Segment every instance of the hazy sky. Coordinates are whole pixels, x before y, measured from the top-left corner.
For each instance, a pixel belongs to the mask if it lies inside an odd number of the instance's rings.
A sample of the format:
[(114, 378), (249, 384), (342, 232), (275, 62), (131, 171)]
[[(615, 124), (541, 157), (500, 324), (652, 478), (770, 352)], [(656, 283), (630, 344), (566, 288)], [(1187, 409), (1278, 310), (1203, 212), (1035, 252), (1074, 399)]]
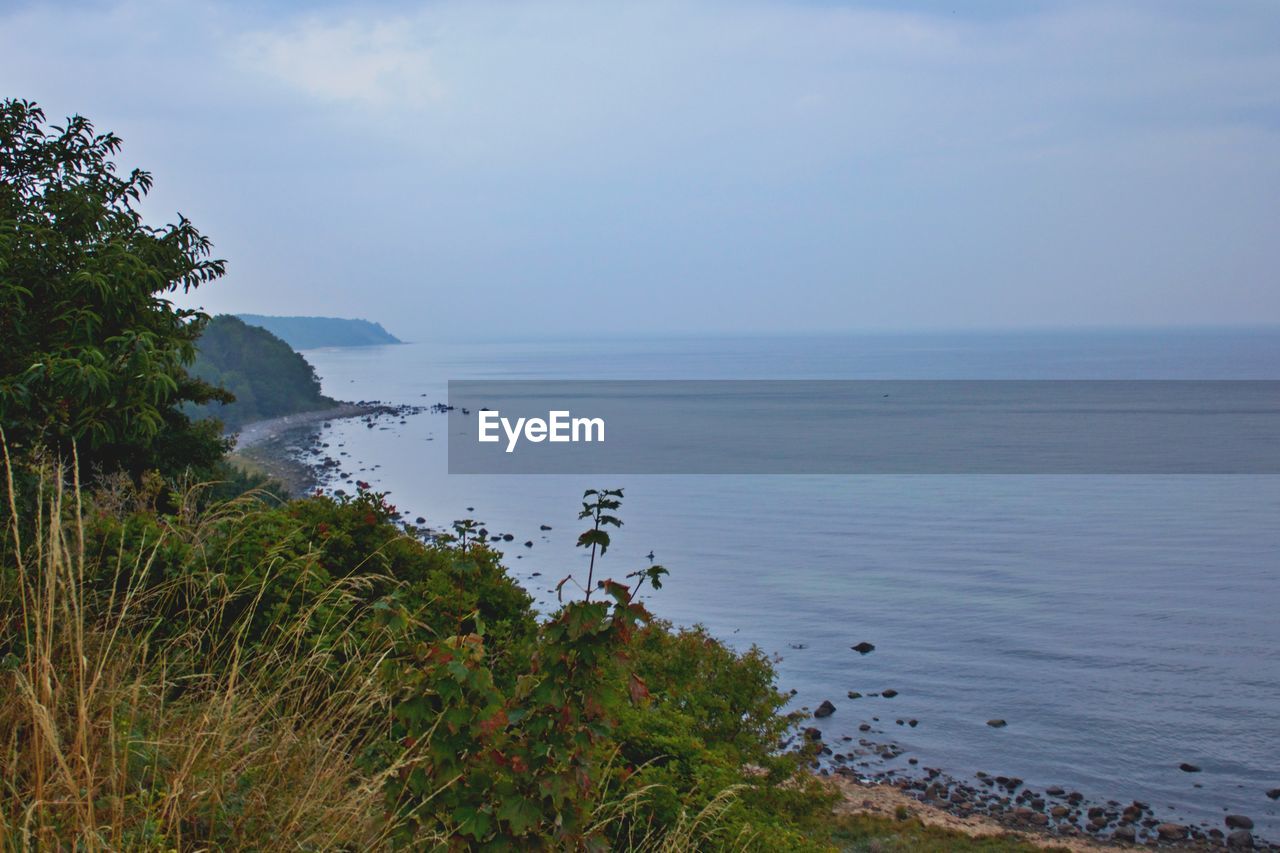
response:
[(1273, 0), (1054, 2), (608, 2), (248, 3), (146, 1), (61, 3), (0, 1), (0, 94), (36, 99), (55, 117), (78, 112), (125, 137), (122, 165), (148, 167), (157, 179), (147, 212), (166, 221), (180, 210), (212, 237), (230, 272), (196, 300), (211, 311), (323, 314), (375, 318), (403, 336), (739, 330), (1280, 323), (1280, 2)]

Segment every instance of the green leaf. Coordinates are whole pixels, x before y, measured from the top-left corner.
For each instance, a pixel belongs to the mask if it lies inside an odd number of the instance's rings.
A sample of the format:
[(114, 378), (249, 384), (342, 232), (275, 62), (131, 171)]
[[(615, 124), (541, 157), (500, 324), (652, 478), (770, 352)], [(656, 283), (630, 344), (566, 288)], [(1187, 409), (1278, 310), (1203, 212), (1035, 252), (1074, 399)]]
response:
[(608, 534), (601, 530), (589, 530), (584, 532), (578, 537), (577, 544), (578, 547), (591, 547), (595, 546), (600, 548), (600, 553), (603, 555), (610, 543), (610, 539)]
[(512, 834), (518, 836), (526, 835), (538, 823), (541, 816), (541, 810), (537, 804), (518, 795), (506, 797), (499, 805), (495, 813), (496, 817), (507, 824)]
[(471, 806), (461, 806), (454, 810), (453, 817), (456, 824), (456, 830), (457, 834), (470, 837), (476, 841), (482, 840), (489, 834), (492, 823), (490, 815)]

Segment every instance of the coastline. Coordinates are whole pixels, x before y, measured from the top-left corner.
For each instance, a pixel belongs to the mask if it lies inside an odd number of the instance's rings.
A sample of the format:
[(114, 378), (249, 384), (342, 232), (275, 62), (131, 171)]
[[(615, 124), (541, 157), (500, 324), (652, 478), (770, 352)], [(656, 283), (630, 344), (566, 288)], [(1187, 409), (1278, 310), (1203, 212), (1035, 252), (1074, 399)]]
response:
[(313, 490), (318, 484), (314, 468), (296, 456), (295, 440), (299, 431), (337, 419), (368, 416), (379, 413), (384, 407), (378, 404), (358, 403), (342, 403), (333, 407), (250, 422), (233, 434), (234, 445), (229, 458), (235, 464), (251, 473), (260, 474), (278, 482), (292, 495), (301, 496)]
[[(972, 790), (960, 795), (974, 799), (973, 803), (957, 797), (954, 789), (902, 778), (884, 779), (861, 779), (851, 774), (837, 773), (823, 777), (841, 796), (834, 809), (835, 817), (860, 816), (898, 821), (914, 820), (925, 826), (961, 834), (976, 840), (1013, 840), (1048, 850), (1065, 850), (1074, 853), (1144, 847), (1176, 851), (1243, 850), (1274, 851), (1280, 849), (1268, 841), (1242, 830), (1233, 837), (1229, 831), (1205, 831), (1199, 827), (1157, 821), (1148, 810), (1121, 819), (1104, 832), (1090, 833), (1068, 821), (1061, 823), (1049, 817), (1050, 807), (980, 805)], [(1121, 804), (1092, 805), (1082, 801), (1078, 809), (1083, 812), (1099, 809), (1120, 812)], [(1132, 841), (1124, 831), (1115, 832), (1121, 825), (1135, 829)], [(1157, 828), (1168, 826), (1167, 835)], [(1039, 797), (1026, 796), (1028, 802)]]
[(888, 782), (865, 782), (836, 775), (829, 781), (841, 797), (834, 807), (835, 816), (866, 816), (897, 821), (915, 820), (925, 826), (961, 834), (975, 840), (1015, 840), (1042, 849), (1087, 853), (1091, 851), (1112, 850), (1114, 846), (1088, 838), (1058, 836), (1036, 828), (1014, 828), (982, 814), (961, 818), (935, 805), (920, 801), (904, 792), (901, 785)]
[[(315, 440), (319, 428), (330, 421), (361, 417), (371, 429), (378, 419), (385, 416), (402, 420), (405, 416), (423, 411), (425, 407), (402, 404), (390, 404), (378, 401), (341, 402), (333, 407), (297, 413), (248, 423), (232, 434), (233, 444), (230, 460), (249, 472), (262, 474), (282, 484), (289, 493), (295, 496), (305, 495), (320, 486), (323, 472), (329, 470), (341, 472), (342, 462), (322, 452), (328, 446)], [(352, 477), (345, 472), (341, 476), (349, 483)], [(304, 437), (303, 432), (312, 431), (310, 436)]]
[(325, 421), (370, 414), (379, 410), (380, 406), (376, 404), (354, 403), (343, 403), (334, 407), (291, 414), (269, 419), (250, 422), (233, 434), (234, 442), (233, 451), (238, 453), (282, 436), (286, 432)]

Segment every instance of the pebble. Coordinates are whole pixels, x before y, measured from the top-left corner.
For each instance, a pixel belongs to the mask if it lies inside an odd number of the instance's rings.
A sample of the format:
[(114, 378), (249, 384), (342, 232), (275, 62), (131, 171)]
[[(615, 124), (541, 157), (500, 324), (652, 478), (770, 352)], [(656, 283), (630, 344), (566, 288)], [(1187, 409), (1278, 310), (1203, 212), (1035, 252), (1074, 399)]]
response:
[(1003, 719), (991, 719), (987, 721), (987, 725), (994, 728), (1001, 728), (1006, 726), (1007, 722)]
[(865, 655), (876, 649), (875, 645), (868, 642), (863, 641), (851, 647), (853, 650)]
[(814, 712), (813, 716), (816, 718), (823, 718), (831, 716), (835, 712), (836, 708), (829, 700), (824, 700)]
[(1225, 817), (1225, 823), (1228, 828), (1250, 830), (1254, 828), (1254, 823), (1251, 818), (1241, 815), (1230, 814)]
[(1232, 831), (1228, 836), (1226, 842), (1229, 849), (1248, 850), (1254, 848), (1254, 841), (1250, 831), (1243, 829)]

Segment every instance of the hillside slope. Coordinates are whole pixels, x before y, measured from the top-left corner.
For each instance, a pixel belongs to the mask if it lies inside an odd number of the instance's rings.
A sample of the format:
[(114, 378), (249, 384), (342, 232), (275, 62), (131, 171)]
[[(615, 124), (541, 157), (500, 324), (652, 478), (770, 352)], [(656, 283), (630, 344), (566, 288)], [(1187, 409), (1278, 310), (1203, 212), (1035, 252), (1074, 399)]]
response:
[(235, 395), (237, 401), (227, 405), (212, 403), (193, 408), (193, 416), (219, 418), (229, 430), (252, 421), (335, 406), (335, 401), (321, 394), (319, 381), (312, 366), (287, 343), (266, 329), (249, 324), (232, 315), (218, 315), (211, 320), (198, 342), (198, 356), (190, 372), (199, 378), (225, 388)]

